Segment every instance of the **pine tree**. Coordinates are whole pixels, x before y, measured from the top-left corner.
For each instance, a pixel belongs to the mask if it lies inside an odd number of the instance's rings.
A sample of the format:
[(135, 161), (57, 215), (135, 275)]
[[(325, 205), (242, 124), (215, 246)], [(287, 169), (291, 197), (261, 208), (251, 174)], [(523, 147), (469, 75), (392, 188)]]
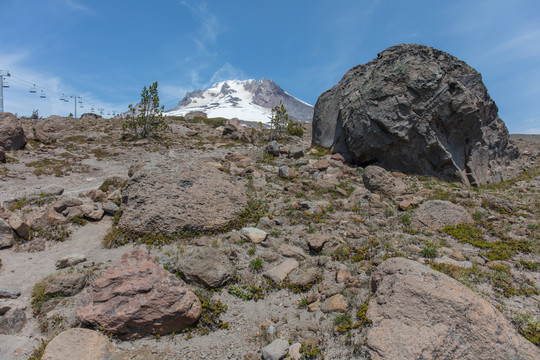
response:
[(159, 83), (155, 82), (147, 89), (144, 85), (141, 95), (141, 101), (137, 106), (129, 105), (129, 112), (122, 126), (123, 126), (124, 131), (130, 130), (134, 133), (135, 137), (145, 138), (150, 136), (154, 136), (167, 129), (168, 128), (163, 115), (164, 106), (159, 107), (158, 84)]

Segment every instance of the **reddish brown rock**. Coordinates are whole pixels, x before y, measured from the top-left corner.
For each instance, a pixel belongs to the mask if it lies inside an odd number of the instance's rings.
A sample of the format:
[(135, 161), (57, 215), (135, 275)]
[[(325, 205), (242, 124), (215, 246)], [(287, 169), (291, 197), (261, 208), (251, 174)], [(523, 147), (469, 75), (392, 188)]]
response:
[(391, 258), (382, 263), (372, 275), (372, 290), (375, 294), (370, 301), (367, 316), (372, 322), (372, 327), (368, 330), (367, 345), (373, 360), (392, 359), (513, 359), (517, 360), (540, 359), (540, 350), (523, 337), (519, 335), (506, 318), (488, 302), (462, 284), (442, 273), (433, 270), (414, 261), (403, 258)]
[(23, 239), (28, 239), (30, 234), (29, 233), (29, 229), (28, 225), (24, 222), (15, 214), (11, 214), (8, 219), (8, 223), (17, 234), (17, 235)]
[(313, 165), (313, 168), (319, 171), (323, 171), (330, 167), (330, 162), (326, 159), (319, 159), (321, 160), (317, 160)]
[(340, 161), (342, 163), (346, 162), (345, 161), (344, 157), (341, 154), (337, 153), (335, 155), (334, 153), (331, 157), (332, 160)]
[(87, 293), (82, 300), (77, 315), (83, 324), (99, 327), (122, 338), (134, 338), (152, 334), (166, 334), (174, 331), (178, 332), (198, 319), (201, 313), (201, 303), (193, 292), (189, 290), (186, 284), (158, 265), (143, 250), (135, 249), (124, 254), (120, 262), (111, 268), (90, 286)]

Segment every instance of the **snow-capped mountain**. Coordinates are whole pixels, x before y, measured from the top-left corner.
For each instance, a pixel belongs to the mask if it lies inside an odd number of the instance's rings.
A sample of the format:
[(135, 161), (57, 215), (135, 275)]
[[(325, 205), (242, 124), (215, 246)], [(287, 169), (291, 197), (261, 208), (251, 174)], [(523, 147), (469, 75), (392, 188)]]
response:
[(210, 117), (237, 118), (241, 120), (268, 123), (271, 116), (271, 109), (276, 106), (282, 101), (290, 118), (296, 121), (304, 121), (311, 122), (313, 115), (313, 106), (306, 103), (288, 94), (272, 81), (264, 78), (259, 81), (253, 80), (230, 80), (214, 84), (211, 88), (204, 91), (200, 90), (188, 92), (175, 108), (166, 111), (164, 115), (184, 115), (192, 111), (203, 111)]

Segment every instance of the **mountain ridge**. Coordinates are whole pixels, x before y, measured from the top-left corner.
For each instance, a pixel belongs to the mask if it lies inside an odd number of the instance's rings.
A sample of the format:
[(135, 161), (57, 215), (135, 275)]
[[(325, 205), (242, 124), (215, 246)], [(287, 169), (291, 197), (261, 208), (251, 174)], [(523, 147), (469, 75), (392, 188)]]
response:
[(313, 115), (313, 106), (287, 93), (273, 81), (269, 79), (262, 78), (259, 82), (253, 79), (245, 80), (228, 80), (216, 83), (207, 90), (196, 90), (186, 93), (185, 97), (179, 101), (177, 106), (164, 112), (167, 116), (184, 115), (192, 111), (203, 111), (210, 117), (222, 117), (231, 118), (235, 117), (241, 120), (269, 123), (271, 115), (271, 109), (283, 102), (288, 114), (292, 120), (302, 122), (311, 122)]

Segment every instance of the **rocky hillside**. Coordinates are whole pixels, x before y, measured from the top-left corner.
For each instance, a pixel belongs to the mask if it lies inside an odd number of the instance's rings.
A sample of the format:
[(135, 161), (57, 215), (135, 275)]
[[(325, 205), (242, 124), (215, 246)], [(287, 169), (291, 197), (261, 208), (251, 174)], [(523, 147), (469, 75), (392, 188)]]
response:
[(287, 93), (271, 80), (263, 78), (259, 81), (253, 80), (230, 80), (214, 84), (211, 88), (204, 91), (198, 90), (188, 92), (175, 108), (166, 111), (166, 115), (173, 116), (183, 116), (192, 111), (201, 111), (212, 117), (237, 118), (241, 120), (268, 123), (271, 116), (271, 109), (279, 105), (281, 100), (292, 120), (303, 122), (311, 122), (313, 117), (313, 107)]
[(431, 177), (390, 172), (376, 166), (346, 165), (343, 156), (311, 145), (311, 129), (307, 123), (305, 135), (268, 143), (267, 134), (232, 123), (215, 128), (213, 123), (169, 119), (170, 130), (158, 139), (122, 140), (121, 120), (52, 118), (33, 121), (2, 114), (0, 132), (14, 134), (0, 167), (0, 359), (94, 359), (324, 359), (444, 359), (540, 359), (540, 226), (540, 143), (529, 137), (514, 137), (521, 154), (513, 165), (520, 175), (504, 182), (475, 187)]

